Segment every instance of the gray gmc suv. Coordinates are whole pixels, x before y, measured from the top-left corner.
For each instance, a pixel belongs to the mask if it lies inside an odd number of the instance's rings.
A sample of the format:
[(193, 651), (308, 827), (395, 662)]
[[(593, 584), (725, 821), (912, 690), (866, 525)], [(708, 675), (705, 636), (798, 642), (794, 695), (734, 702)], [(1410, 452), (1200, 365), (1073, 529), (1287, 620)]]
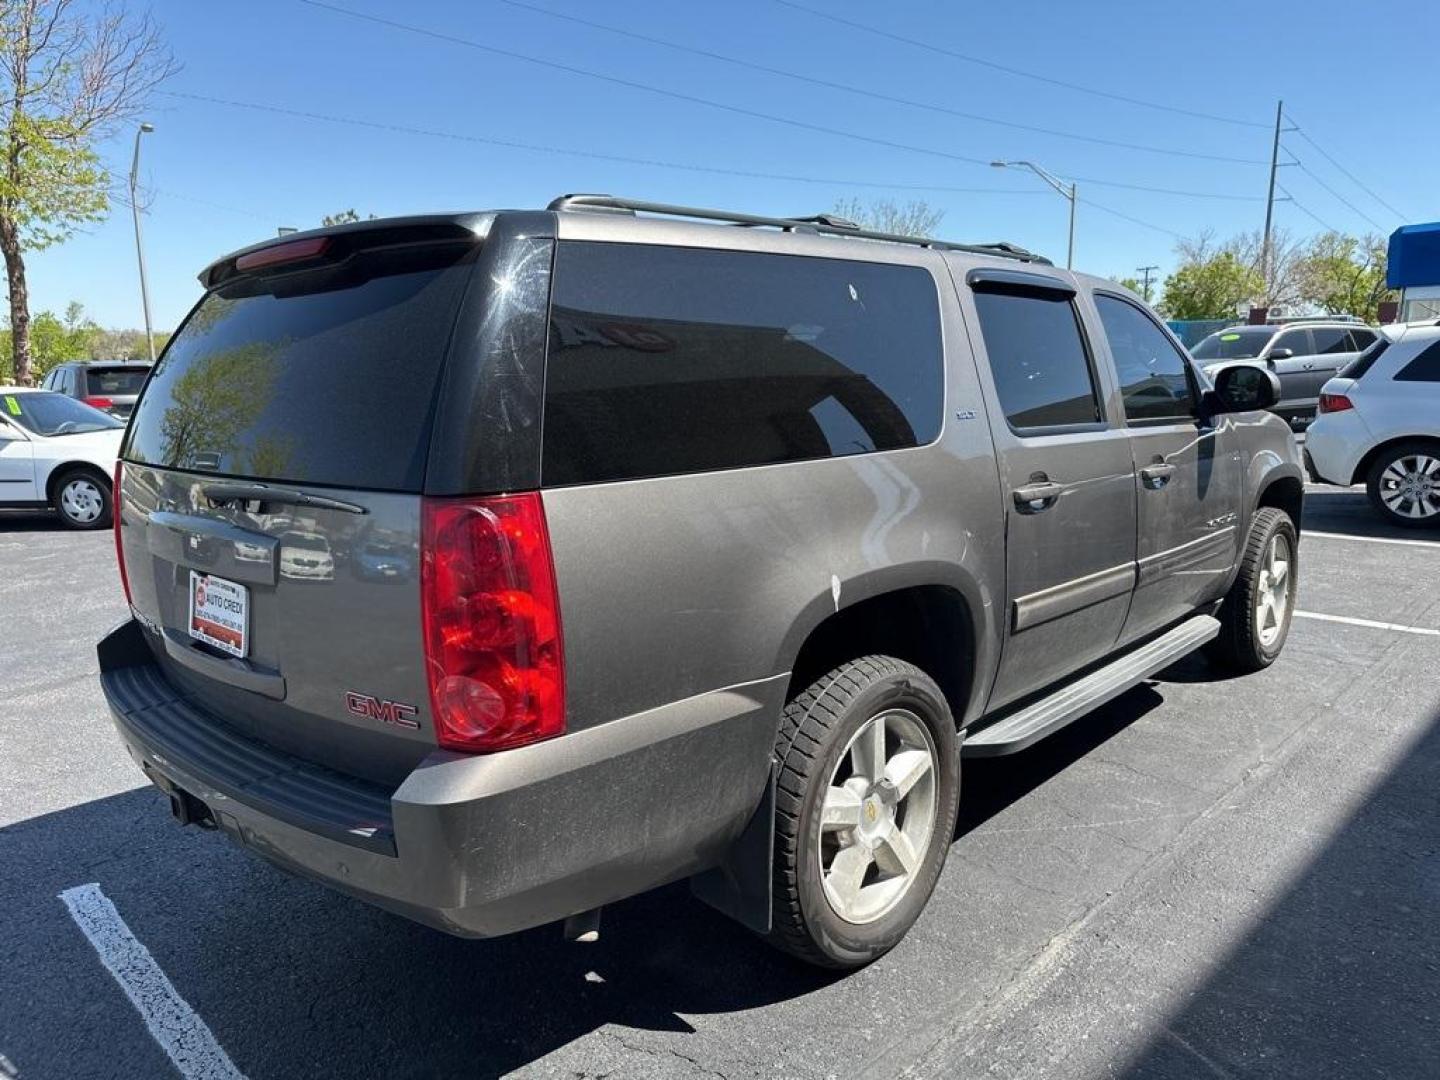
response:
[(865, 232), (834, 218), (778, 219), (593, 196), (563, 196), (546, 209), (373, 220), (272, 240), (218, 260), (201, 274), (205, 293), (152, 371), (130, 424), (115, 483), (116, 552), (132, 617), (99, 643), (100, 679), (123, 742), (182, 822), (213, 828), (274, 863), (453, 934), (483, 938), (562, 919), (572, 938), (596, 933), (601, 906), (675, 880), (792, 953), (833, 968), (865, 964), (897, 943), (924, 907), (953, 840), (963, 761), (1020, 751), (1198, 647), (1238, 672), (1266, 667), (1284, 646), (1295, 593), (1303, 473), (1270, 371), (1242, 364), (1209, 381), (1133, 294), (1007, 245), (967, 245)]

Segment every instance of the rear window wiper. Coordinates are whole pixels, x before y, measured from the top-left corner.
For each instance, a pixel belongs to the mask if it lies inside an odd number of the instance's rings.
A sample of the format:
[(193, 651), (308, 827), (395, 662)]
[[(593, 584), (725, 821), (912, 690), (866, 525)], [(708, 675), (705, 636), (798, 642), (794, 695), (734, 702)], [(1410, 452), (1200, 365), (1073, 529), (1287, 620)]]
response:
[(364, 506), (327, 497), (263, 484), (231, 483), (213, 483), (202, 486), (203, 495), (215, 506), (231, 503), (269, 503), (329, 509), (358, 514), (364, 514), (368, 512)]

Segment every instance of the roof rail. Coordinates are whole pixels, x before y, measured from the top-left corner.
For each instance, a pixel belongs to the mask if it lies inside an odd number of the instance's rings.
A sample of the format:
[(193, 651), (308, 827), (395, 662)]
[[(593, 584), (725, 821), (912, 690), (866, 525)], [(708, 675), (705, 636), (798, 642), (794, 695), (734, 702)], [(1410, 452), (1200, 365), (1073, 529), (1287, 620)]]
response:
[(567, 194), (555, 198), (546, 208), (551, 211), (590, 211), (633, 214), (640, 213), (721, 222), (734, 225), (772, 227), (788, 232), (815, 233), (903, 244), (938, 250), (958, 251), (1013, 259), (1024, 262), (1053, 265), (1049, 259), (1010, 243), (969, 244), (869, 230), (836, 216), (823, 214), (802, 218), (779, 218), (720, 210), (650, 202), (608, 195), (588, 194)]

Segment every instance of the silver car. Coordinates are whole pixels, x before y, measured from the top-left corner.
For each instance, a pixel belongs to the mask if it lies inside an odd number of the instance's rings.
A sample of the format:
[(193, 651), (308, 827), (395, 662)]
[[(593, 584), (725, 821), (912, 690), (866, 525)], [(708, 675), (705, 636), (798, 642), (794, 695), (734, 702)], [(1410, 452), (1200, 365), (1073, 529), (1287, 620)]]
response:
[(1271, 372), (1241, 365), (1206, 383), (1178, 342), (1130, 292), (1006, 245), (969, 245), (865, 232), (835, 218), (784, 219), (573, 195), (545, 209), (372, 220), (276, 239), (219, 259), (200, 275), (205, 294), (160, 358), (127, 430), (116, 495), (117, 549), (132, 617), (99, 644), (100, 680), (123, 741), (182, 821), (220, 830), (252, 854), (453, 934), (483, 938), (561, 920), (572, 937), (595, 934), (602, 906), (675, 880), (798, 956), (832, 968), (865, 964), (895, 945), (925, 906), (953, 840), (963, 761), (1021, 751), (1198, 647), (1228, 670), (1254, 671), (1275, 661), (1286, 640), (1295, 593), (1303, 474)]

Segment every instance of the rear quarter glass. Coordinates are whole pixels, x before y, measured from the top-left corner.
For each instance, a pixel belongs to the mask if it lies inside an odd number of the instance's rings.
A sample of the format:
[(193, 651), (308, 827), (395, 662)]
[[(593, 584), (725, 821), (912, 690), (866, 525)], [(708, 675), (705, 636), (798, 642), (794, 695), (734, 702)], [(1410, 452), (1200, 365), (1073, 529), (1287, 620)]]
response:
[(206, 294), (158, 362), (134, 415), (125, 457), (138, 463), (238, 477), (355, 488), (412, 492), (421, 490), (434, 400), (455, 319), (479, 245), (469, 243), (363, 251), (341, 263), (301, 272), (234, 279)]

